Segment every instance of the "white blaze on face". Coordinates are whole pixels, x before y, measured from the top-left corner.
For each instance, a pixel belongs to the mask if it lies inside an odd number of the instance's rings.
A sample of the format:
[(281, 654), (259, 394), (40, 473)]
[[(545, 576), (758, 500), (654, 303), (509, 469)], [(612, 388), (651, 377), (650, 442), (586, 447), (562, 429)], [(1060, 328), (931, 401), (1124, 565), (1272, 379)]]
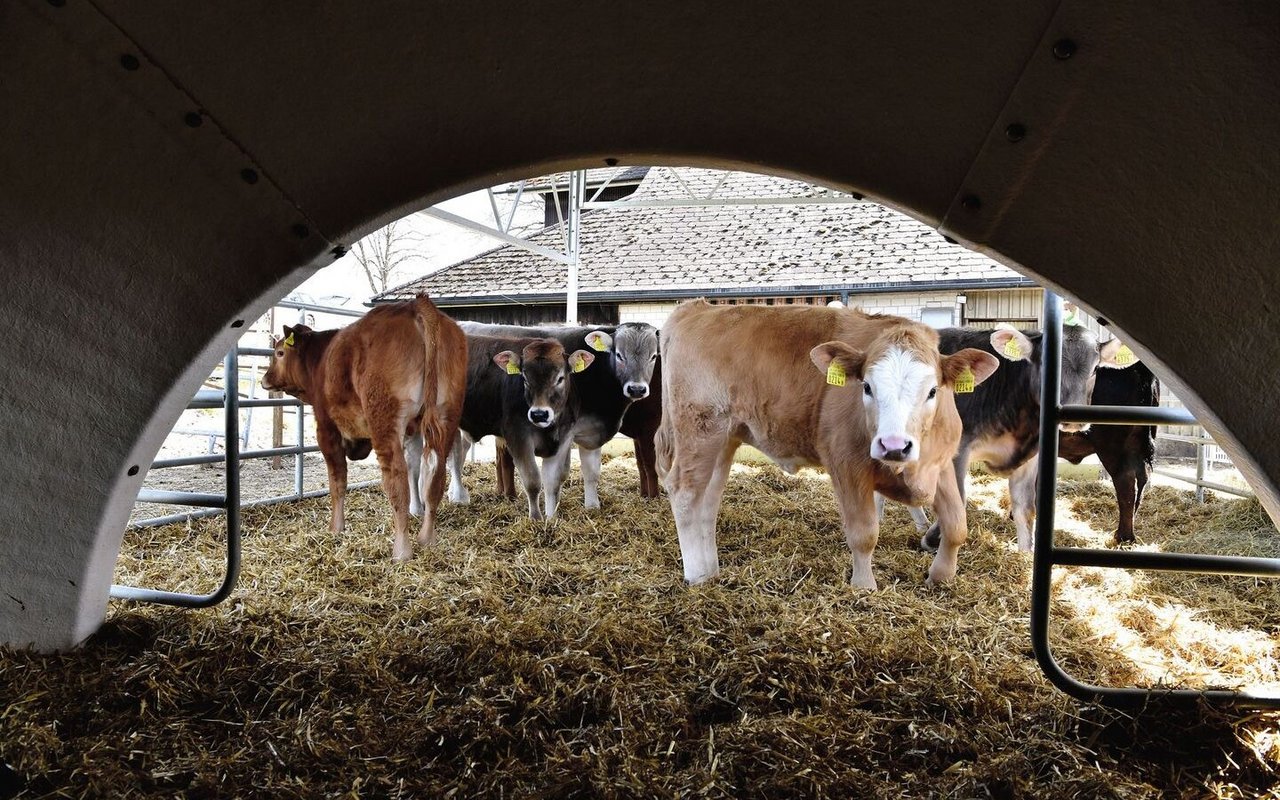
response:
[(921, 362), (913, 352), (894, 346), (864, 372), (863, 399), (867, 414), (868, 429), (873, 432), (870, 449), (871, 458), (894, 462), (909, 462), (919, 459), (920, 445), (919, 440), (924, 421), (931, 417), (936, 402), (937, 370), (934, 364)]

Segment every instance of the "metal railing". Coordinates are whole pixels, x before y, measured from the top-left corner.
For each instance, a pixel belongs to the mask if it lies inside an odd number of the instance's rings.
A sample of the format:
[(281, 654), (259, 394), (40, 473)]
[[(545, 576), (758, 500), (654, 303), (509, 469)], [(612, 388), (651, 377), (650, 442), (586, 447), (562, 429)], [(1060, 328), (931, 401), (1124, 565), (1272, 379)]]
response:
[(1195, 424), (1194, 418), (1185, 410), (1155, 407), (1097, 406), (1060, 405), (1062, 331), (1060, 298), (1045, 290), (1039, 470), (1032, 580), (1031, 636), (1034, 655), (1045, 676), (1061, 690), (1081, 700), (1115, 706), (1138, 706), (1156, 698), (1197, 703), (1203, 701), (1249, 708), (1280, 708), (1280, 697), (1228, 690), (1156, 689), (1102, 686), (1081, 682), (1062, 668), (1053, 655), (1048, 640), (1051, 609), (1051, 579), (1054, 566), (1087, 566), (1118, 569), (1137, 569), (1280, 578), (1280, 558), (1247, 557), (1066, 547), (1054, 545), (1055, 504), (1057, 487), (1058, 429), (1061, 422), (1134, 425)]
[[(271, 357), (271, 348), (237, 347), (228, 352), (223, 361), (224, 390), (200, 390), (187, 406), (188, 410), (223, 408), (225, 416), (223, 437), (225, 454), (212, 454), (155, 460), (150, 467), (154, 470), (223, 462), (225, 466), (225, 490), (223, 494), (162, 490), (144, 488), (138, 493), (137, 502), (190, 506), (193, 510), (131, 522), (129, 528), (151, 527), (222, 514), (227, 515), (227, 552), (225, 573), (217, 589), (210, 594), (195, 594), (112, 584), (110, 593), (111, 598), (196, 608), (213, 606), (226, 599), (234, 588), (239, 574), (241, 550), (240, 510), (249, 507), (291, 502), (326, 495), (327, 489), (304, 491), (305, 475), (304, 454), (319, 452), (319, 445), (305, 445), (305, 405), (293, 397), (243, 399), (239, 397), (240, 356)], [(296, 411), (296, 442), (293, 446), (254, 450), (241, 450), (239, 411), (260, 407), (294, 407)], [(241, 501), (240, 466), (243, 461), (294, 455), (294, 492), (246, 502)], [(357, 317), (363, 316), (364, 312), (282, 300), (277, 306), (298, 310), (302, 316), (307, 311)], [(379, 481), (371, 480), (349, 485), (350, 490), (377, 485)]]
[(1154, 468), (1152, 473), (1190, 484), (1195, 487), (1195, 494), (1197, 501), (1203, 503), (1205, 499), (1205, 489), (1245, 498), (1254, 497), (1252, 491), (1204, 479), (1209, 458), (1208, 454), (1209, 448), (1216, 447), (1215, 441), (1201, 430), (1199, 435), (1178, 434), (1158, 431), (1156, 438), (1164, 440), (1191, 444), (1195, 446), (1196, 454), (1196, 469), (1194, 478), (1164, 468)]

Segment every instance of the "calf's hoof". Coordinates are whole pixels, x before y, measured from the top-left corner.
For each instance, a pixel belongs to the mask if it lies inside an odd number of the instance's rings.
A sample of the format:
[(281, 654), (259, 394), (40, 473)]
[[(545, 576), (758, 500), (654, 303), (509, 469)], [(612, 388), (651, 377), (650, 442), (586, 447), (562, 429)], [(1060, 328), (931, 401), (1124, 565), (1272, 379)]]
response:
[(921, 551), (932, 553), (936, 553), (940, 545), (941, 535), (937, 529), (930, 528), (920, 539), (918, 545)]
[(451, 503), (461, 505), (465, 505), (470, 503), (470, 499), (469, 492), (465, 489), (456, 492), (451, 489), (448, 494), (448, 498)]
[(393, 561), (399, 563), (409, 561), (413, 556), (412, 546), (397, 544), (393, 546)]
[(421, 517), (423, 512), (423, 506), (419, 503), (410, 503), (409, 508), (409, 514), (415, 517)]
[(706, 571), (691, 572), (686, 571), (684, 576), (686, 585), (692, 587), (704, 584), (718, 577), (719, 573), (718, 566), (713, 569)]
[(941, 567), (934, 563), (926, 573), (925, 582), (926, 587), (931, 587), (952, 582), (956, 575), (956, 571), (955, 567)]

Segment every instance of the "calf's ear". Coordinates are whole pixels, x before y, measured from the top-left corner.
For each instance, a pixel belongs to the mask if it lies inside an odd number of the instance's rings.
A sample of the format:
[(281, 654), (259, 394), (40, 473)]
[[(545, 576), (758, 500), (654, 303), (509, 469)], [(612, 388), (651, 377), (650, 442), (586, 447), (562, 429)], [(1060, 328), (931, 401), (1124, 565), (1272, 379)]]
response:
[(1107, 368), (1120, 369), (1129, 367), (1141, 360), (1131, 349), (1117, 338), (1114, 338), (1099, 346), (1099, 366)]
[(594, 361), (595, 357), (591, 352), (584, 350), (578, 350), (568, 356), (567, 362), (572, 372), (577, 373), (583, 372)]
[(830, 341), (815, 346), (809, 353), (811, 360), (820, 372), (828, 375), (833, 362), (845, 374), (861, 381), (866, 354), (840, 341)]
[(1032, 356), (1033, 346), (1029, 338), (1025, 336), (1022, 332), (1012, 328), (1001, 328), (994, 331), (990, 338), (991, 345), (998, 355), (1011, 361), (1025, 360), (1030, 361)]
[(942, 371), (944, 384), (951, 386), (967, 369), (973, 376), (973, 384), (977, 385), (993, 374), (999, 366), (999, 360), (994, 356), (984, 351), (973, 348), (965, 348), (951, 355), (942, 357)]
[(508, 374), (513, 375), (521, 374), (520, 364), (518, 356), (513, 351), (502, 351), (493, 356), (494, 363)]
[(598, 352), (604, 352), (610, 349), (613, 341), (611, 336), (605, 332), (600, 330), (596, 330), (589, 333), (585, 336), (585, 341), (589, 347)]

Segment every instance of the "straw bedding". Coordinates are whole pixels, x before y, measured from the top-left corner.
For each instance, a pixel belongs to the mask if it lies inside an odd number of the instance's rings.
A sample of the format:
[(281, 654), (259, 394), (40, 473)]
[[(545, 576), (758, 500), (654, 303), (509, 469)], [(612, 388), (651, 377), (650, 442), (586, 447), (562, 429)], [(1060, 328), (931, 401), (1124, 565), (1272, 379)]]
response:
[[(620, 456), (604, 466), (601, 511), (582, 510), (580, 483), (570, 484), (560, 519), (547, 524), (525, 520), (522, 505), (494, 498), (490, 467), (469, 466), (473, 505), (442, 507), (441, 545), (401, 566), (390, 562), (390, 514), (380, 491), (359, 492), (350, 499), (347, 534), (327, 533), (328, 499), (246, 512), (244, 574), (235, 597), (215, 610), (191, 611), (113, 603), (105, 627), (77, 652), (47, 656), (0, 650), (0, 758), (9, 766), (0, 782), (29, 796), (512, 797), (1279, 797), (1280, 717), (1150, 708), (1133, 715), (1082, 705), (1050, 688), (1031, 659), (1027, 628), (1029, 560), (1014, 551), (1012, 526), (999, 506), (1004, 483), (978, 477), (958, 582), (935, 590), (922, 586), (928, 557), (909, 547), (917, 537), (903, 508), (890, 507), (874, 562), (881, 590), (866, 593), (846, 586), (848, 560), (827, 481), (815, 472), (789, 478), (770, 466), (737, 465), (719, 524), (722, 577), (706, 587), (684, 588), (667, 502), (639, 500), (633, 460)], [(1063, 570), (1055, 584), (1055, 652), (1084, 679), (1121, 683), (1238, 686), (1276, 681), (1280, 591), (1265, 581), (1078, 570)], [(1274, 554), (1280, 537), (1253, 501), (1196, 505), (1185, 493), (1156, 486), (1143, 509), (1138, 536), (1160, 548)], [(203, 591), (218, 580), (223, 523), (217, 519), (127, 534), (117, 581)], [(1060, 500), (1064, 539), (1101, 545), (1116, 513), (1108, 485), (1068, 484)]]

